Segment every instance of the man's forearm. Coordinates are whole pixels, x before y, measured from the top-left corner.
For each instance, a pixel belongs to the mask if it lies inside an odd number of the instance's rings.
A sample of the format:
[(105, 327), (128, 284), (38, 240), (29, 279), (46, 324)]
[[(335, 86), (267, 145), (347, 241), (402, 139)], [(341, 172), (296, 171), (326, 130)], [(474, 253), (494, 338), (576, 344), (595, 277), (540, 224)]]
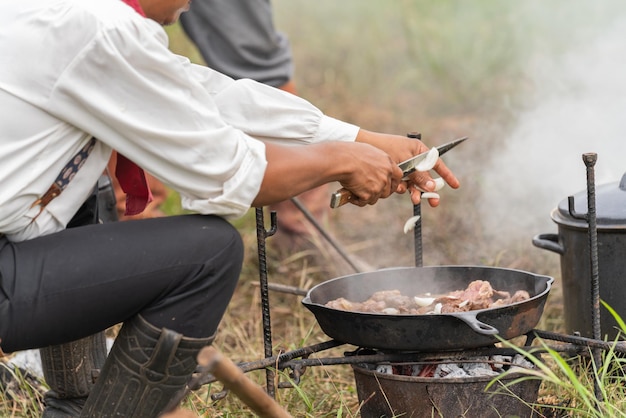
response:
[(305, 146), (284, 146), (266, 143), (266, 156), (268, 163), (260, 191), (252, 203), (255, 207), (264, 206), (286, 200), (301, 193), (327, 183), (340, 180), (349, 164), (343, 166), (339, 162), (345, 153), (345, 159), (350, 159), (340, 143), (324, 143)]

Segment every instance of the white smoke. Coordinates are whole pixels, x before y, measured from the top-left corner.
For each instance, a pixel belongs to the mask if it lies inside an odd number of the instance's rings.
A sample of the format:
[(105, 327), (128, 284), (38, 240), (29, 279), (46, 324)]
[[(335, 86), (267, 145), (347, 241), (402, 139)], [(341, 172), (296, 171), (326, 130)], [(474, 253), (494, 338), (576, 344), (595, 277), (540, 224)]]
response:
[[(529, 66), (528, 75), (534, 86), (532, 94), (512, 131), (489, 165), (485, 168), (486, 176), (483, 189), (483, 212), (494, 214), (490, 218), (496, 225), (515, 220), (519, 227), (534, 228), (550, 227), (549, 213), (562, 200), (573, 194), (586, 190), (586, 169), (581, 155), (588, 152), (597, 153), (598, 157), (595, 169), (596, 184), (617, 182), (626, 171), (626, 12), (621, 17), (613, 15), (595, 21), (577, 36), (572, 36), (563, 52), (536, 54)], [(574, 29), (578, 22), (570, 22)], [(619, 6), (615, 11), (625, 9)], [(536, 218), (541, 213), (543, 218)]]

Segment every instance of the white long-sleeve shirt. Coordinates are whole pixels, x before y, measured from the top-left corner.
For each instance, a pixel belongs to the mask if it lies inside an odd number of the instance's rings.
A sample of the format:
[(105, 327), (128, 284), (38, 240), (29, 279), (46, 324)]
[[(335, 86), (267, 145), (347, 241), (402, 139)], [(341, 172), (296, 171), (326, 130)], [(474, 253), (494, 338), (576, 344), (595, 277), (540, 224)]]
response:
[[(184, 208), (206, 214), (216, 214), (229, 218), (241, 216), (248, 210), (260, 187), (266, 166), (264, 141), (278, 141), (301, 144), (323, 141), (353, 141), (359, 128), (331, 118), (303, 99), (250, 80), (233, 80), (208, 68), (195, 65), (168, 50), (166, 33), (157, 23), (142, 17), (119, 0), (2, 0), (0, 4), (0, 232), (16, 242), (63, 229), (95, 185), (114, 148), (181, 194)], [(68, 187), (33, 220), (41, 208), (30, 206), (48, 189), (64, 166), (93, 135), (99, 140), (95, 148)]]

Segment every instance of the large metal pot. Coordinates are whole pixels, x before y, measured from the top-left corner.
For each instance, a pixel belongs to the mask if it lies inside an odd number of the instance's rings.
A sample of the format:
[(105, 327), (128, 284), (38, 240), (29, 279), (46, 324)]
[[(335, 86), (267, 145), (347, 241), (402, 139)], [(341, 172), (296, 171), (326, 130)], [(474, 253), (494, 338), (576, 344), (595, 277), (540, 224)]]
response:
[[(551, 213), (551, 218), (558, 226), (558, 234), (550, 233), (540, 234), (534, 237), (532, 241), (535, 246), (559, 254), (561, 267), (565, 325), (567, 333), (580, 332), (582, 336), (592, 338), (591, 265), (591, 254), (589, 244), (589, 227), (587, 222), (571, 215), (569, 209), (569, 199), (563, 199)], [(626, 173), (620, 181), (596, 187), (596, 206), (598, 257), (598, 269), (600, 289), (600, 298), (626, 319)], [(601, 308), (601, 325), (602, 337), (607, 336), (612, 340), (617, 334), (617, 324), (608, 311)], [(587, 191), (583, 191), (573, 196), (575, 214), (587, 214)]]
[[(498, 341), (495, 335), (508, 339), (519, 336), (533, 329), (540, 319), (553, 279), (548, 277), (517, 270), (477, 266), (435, 266), (431, 267), (401, 267), (345, 276), (321, 283), (312, 288), (302, 302), (315, 316), (322, 330), (333, 339), (358, 346), (391, 351), (434, 351), (477, 348), (491, 345)], [(525, 289), (532, 297), (528, 300), (501, 307), (449, 314), (431, 315), (395, 315), (344, 311), (327, 307), (326, 303), (340, 297), (355, 301), (365, 301), (376, 291), (397, 289), (404, 295), (417, 295), (426, 293), (439, 294), (464, 289), (474, 280), (485, 280), (490, 282), (494, 289), (512, 292)]]

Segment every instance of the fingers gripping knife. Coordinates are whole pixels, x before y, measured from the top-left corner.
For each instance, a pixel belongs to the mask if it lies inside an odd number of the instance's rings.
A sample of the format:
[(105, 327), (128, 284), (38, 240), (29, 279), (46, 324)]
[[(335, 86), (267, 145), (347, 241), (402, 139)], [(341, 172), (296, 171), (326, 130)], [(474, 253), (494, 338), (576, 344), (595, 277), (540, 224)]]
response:
[[(398, 164), (398, 167), (402, 170), (404, 179), (415, 171), (420, 162), (424, 160), (428, 154), (428, 151), (427, 151)], [(343, 188), (332, 194), (330, 204), (331, 208), (337, 208), (347, 203), (356, 198), (349, 190)], [(467, 137), (463, 137), (447, 143), (440, 146), (436, 147), (440, 156), (458, 145), (468, 139)]]

